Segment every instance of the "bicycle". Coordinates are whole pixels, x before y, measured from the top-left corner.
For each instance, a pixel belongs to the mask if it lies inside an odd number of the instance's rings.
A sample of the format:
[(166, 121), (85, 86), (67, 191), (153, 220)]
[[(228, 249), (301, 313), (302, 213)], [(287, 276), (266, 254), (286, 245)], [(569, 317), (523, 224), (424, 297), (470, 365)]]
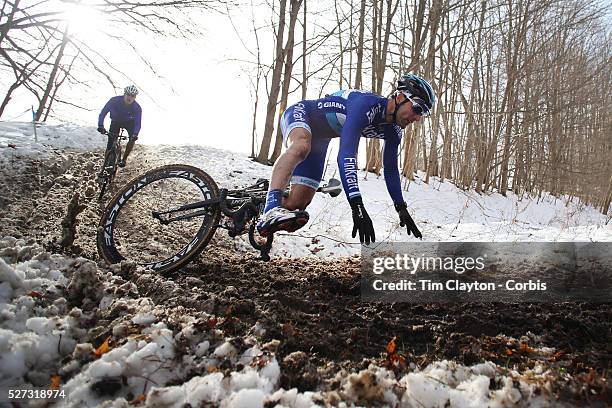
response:
[[(259, 259), (269, 261), (274, 234), (270, 234), (265, 238), (257, 235), (255, 225), (264, 208), (269, 181), (261, 178), (254, 184), (247, 187), (235, 189), (219, 188), (213, 178), (200, 169), (189, 165), (175, 164), (155, 168), (135, 178), (118, 191), (107, 205), (100, 220), (97, 235), (97, 248), (102, 259), (111, 264), (117, 263), (131, 256), (138, 264), (161, 273), (174, 271), (184, 266), (205, 249), (218, 228), (226, 229), (230, 237), (247, 234), (250, 245), (261, 253)], [(335, 197), (342, 192), (340, 180), (332, 179), (316, 191)]]
[[(107, 188), (109, 187), (117, 171), (118, 165), (121, 159), (122, 149), (121, 140), (127, 140), (127, 137), (123, 135), (123, 129), (121, 129), (120, 133), (117, 135), (112, 147), (109, 151), (105, 152), (105, 160), (101, 171), (98, 177), (98, 182), (100, 189), (98, 200), (102, 200)], [(111, 137), (110, 133), (107, 137)]]

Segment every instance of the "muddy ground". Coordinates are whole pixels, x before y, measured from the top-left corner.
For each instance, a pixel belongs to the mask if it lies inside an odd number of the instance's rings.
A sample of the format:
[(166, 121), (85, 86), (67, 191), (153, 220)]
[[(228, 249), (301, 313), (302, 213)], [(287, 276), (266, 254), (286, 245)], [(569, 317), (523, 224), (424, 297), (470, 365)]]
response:
[[(282, 364), (281, 386), (301, 390), (334, 389), (334, 374), (341, 368), (350, 370), (364, 368), (372, 361), (383, 364), (387, 344), (396, 335), (398, 352), (405, 357), (408, 365), (394, 368), (401, 372), (409, 369), (409, 362), (422, 367), (435, 360), (448, 359), (467, 365), (489, 360), (501, 366), (523, 370), (541, 362), (557, 376), (552, 390), (560, 400), (577, 404), (612, 405), (610, 374), (612, 351), (612, 309), (609, 304), (566, 303), (562, 304), (386, 304), (360, 302), (360, 266), (358, 257), (322, 261), (315, 258), (276, 259), (268, 263), (255, 260), (256, 253), (238, 253), (224, 231), (218, 231), (216, 237), (201, 256), (181, 271), (160, 277), (167, 285), (130, 274), (130, 268), (124, 268), (123, 278), (132, 279), (141, 294), (166, 305), (179, 305), (216, 314), (215, 324), (229, 336), (244, 337), (258, 321), (265, 331), (264, 340), (281, 340), (277, 354)], [(78, 191), (86, 207), (78, 218), (77, 238), (67, 251), (99, 261), (95, 246), (95, 232), (102, 207), (96, 199), (95, 174), (103, 153), (60, 151), (50, 159), (35, 161), (24, 159), (26, 165), (17, 172), (7, 163), (0, 171), (3, 185), (0, 203), (1, 235), (33, 237), (49, 249), (59, 251), (60, 224), (70, 198)], [(121, 185), (142, 171), (156, 166), (152, 147), (138, 146), (128, 167), (119, 174), (115, 185)], [(533, 351), (543, 347), (554, 348), (554, 353), (544, 356)]]

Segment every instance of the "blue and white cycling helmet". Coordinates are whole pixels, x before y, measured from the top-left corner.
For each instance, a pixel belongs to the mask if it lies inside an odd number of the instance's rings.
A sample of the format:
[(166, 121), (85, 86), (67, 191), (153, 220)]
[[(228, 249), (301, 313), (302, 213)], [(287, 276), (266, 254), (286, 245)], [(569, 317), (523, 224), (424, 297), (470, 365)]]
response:
[(128, 95), (135, 96), (138, 94), (138, 90), (135, 85), (130, 85), (124, 88), (124, 95)]
[(426, 80), (414, 74), (403, 74), (398, 81), (397, 90), (398, 91), (409, 94), (409, 96), (415, 96), (422, 100), (426, 105), (429, 110), (431, 110), (435, 103), (435, 96), (431, 84)]

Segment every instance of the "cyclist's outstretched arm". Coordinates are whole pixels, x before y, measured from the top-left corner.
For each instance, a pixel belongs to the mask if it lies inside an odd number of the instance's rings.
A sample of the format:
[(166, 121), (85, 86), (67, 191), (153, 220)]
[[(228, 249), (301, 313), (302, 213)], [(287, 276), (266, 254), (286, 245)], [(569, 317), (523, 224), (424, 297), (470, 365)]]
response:
[[(397, 158), (399, 143), (399, 138), (394, 135), (390, 135), (390, 138), (385, 139), (383, 150), (383, 173), (388, 193), (395, 204), (399, 204), (404, 202), (403, 196), (401, 190), (401, 183), (398, 165), (398, 156)], [(395, 130), (391, 130), (388, 132), (395, 132)]]
[(357, 153), (362, 130), (369, 123), (366, 113), (356, 109), (353, 113), (347, 111), (347, 116), (340, 138), (340, 147), (338, 157), (338, 163), (341, 180), (352, 210), (353, 226), (352, 237), (356, 237), (358, 232), (360, 242), (367, 244), (375, 241), (375, 233), (373, 224), (363, 204), (358, 185), (358, 176)]
[(358, 168), (357, 155), (362, 130), (369, 123), (365, 114), (359, 115), (360, 112), (353, 113), (347, 112), (346, 120), (341, 133), (339, 151), (337, 159), (340, 177), (348, 200), (355, 197), (361, 196), (358, 184), (358, 176), (357, 172)]
[(397, 155), (399, 143), (399, 137), (395, 138), (391, 135), (387, 135), (388, 139), (385, 140), (383, 155), (384, 177), (388, 191), (394, 203), (395, 208), (398, 214), (401, 227), (406, 227), (408, 235), (413, 235), (417, 238), (422, 238), (422, 235), (408, 211), (406, 202), (404, 201), (401, 189), (401, 183), (399, 171), (397, 163)]
[(99, 115), (98, 122), (98, 128), (99, 128), (103, 127), (105, 116), (110, 112), (112, 97), (105, 105)]

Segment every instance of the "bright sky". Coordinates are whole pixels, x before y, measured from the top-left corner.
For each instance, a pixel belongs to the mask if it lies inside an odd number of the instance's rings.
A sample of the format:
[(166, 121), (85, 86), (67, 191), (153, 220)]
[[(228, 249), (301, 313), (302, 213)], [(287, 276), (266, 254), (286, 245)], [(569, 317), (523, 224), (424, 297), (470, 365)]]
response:
[[(201, 144), (243, 152), (250, 152), (251, 144), (252, 103), (247, 72), (248, 66), (230, 59), (249, 58), (247, 53), (235, 33), (227, 16), (209, 13), (201, 22), (206, 34), (202, 37), (188, 42), (184, 40), (164, 38), (153, 41), (150, 35), (133, 37), (129, 40), (137, 47), (139, 52), (148, 58), (162, 79), (158, 79), (148, 71), (142, 62), (100, 33), (105, 23), (98, 14), (83, 6), (66, 14), (71, 23), (71, 31), (79, 37), (97, 45), (97, 51), (104, 55), (131, 78), (141, 91), (137, 99), (143, 109), (143, 118), (140, 142), (150, 144), (164, 143), (175, 144)], [(69, 97), (90, 109), (90, 112), (69, 108), (58, 108), (58, 114), (78, 124), (96, 126), (99, 111), (109, 98), (116, 94), (108, 83), (98, 80), (98, 84), (90, 82), (92, 89), (88, 90), (81, 86), (73, 89)], [(32, 105), (36, 108), (37, 100), (25, 90), (15, 93), (15, 100), (9, 106), (2, 120), (31, 120), (31, 112), (22, 113)], [(251, 27), (246, 15), (232, 15), (236, 23)], [(130, 80), (120, 80), (116, 83), (122, 87), (130, 84)], [(108, 115), (105, 124), (108, 129), (110, 121)], [(248, 27), (244, 33), (248, 37)]]
[[(270, 9), (266, 6), (242, 7), (239, 12), (233, 9), (230, 19), (240, 32), (241, 42), (227, 15), (208, 13), (198, 18), (200, 30), (205, 34), (189, 41), (179, 39), (154, 37), (150, 34), (130, 34), (129, 41), (152, 65), (161, 78), (157, 78), (132, 51), (101, 33), (107, 31), (117, 36), (117, 29), (108, 24), (104, 16), (85, 6), (80, 7), (72, 5), (65, 17), (71, 22), (71, 33), (96, 47), (96, 51), (103, 55), (131, 79), (122, 79), (115, 74), (116, 84), (122, 87), (134, 83), (141, 91), (137, 99), (143, 109), (142, 128), (138, 142), (148, 144), (201, 144), (250, 154), (253, 104), (253, 89), (248, 76), (255, 75), (254, 65), (244, 62), (257, 60), (249, 52), (255, 52), (255, 41), (252, 31), (253, 12), (259, 26), (270, 25)], [(109, 98), (123, 92), (112, 87), (90, 70), (80, 75), (89, 87), (64, 85), (61, 94), (71, 102), (87, 108), (82, 110), (56, 104), (54, 108), (55, 114), (65, 121), (96, 127), (99, 112)], [(30, 105), (37, 106), (37, 100), (25, 88), (19, 88), (2, 120), (31, 120)], [(273, 37), (268, 29), (260, 29), (259, 40), (262, 51), (261, 60), (269, 64), (273, 56)], [(266, 84), (261, 81), (258, 121), (259, 139), (263, 130), (266, 99)], [(316, 99), (320, 94), (320, 85), (310, 80), (307, 97)], [(328, 80), (323, 93), (338, 91), (337, 82)], [(301, 96), (299, 91), (289, 96), (289, 104), (297, 102)], [(299, 22), (296, 28), (296, 40), (302, 39)], [(311, 19), (308, 26), (309, 36), (316, 27)], [(108, 129), (110, 122), (108, 115), (105, 124)], [(49, 119), (49, 123), (56, 123), (56, 119)], [(96, 0), (82, 0), (90, 3)], [(322, 3), (317, 7), (327, 7)]]

